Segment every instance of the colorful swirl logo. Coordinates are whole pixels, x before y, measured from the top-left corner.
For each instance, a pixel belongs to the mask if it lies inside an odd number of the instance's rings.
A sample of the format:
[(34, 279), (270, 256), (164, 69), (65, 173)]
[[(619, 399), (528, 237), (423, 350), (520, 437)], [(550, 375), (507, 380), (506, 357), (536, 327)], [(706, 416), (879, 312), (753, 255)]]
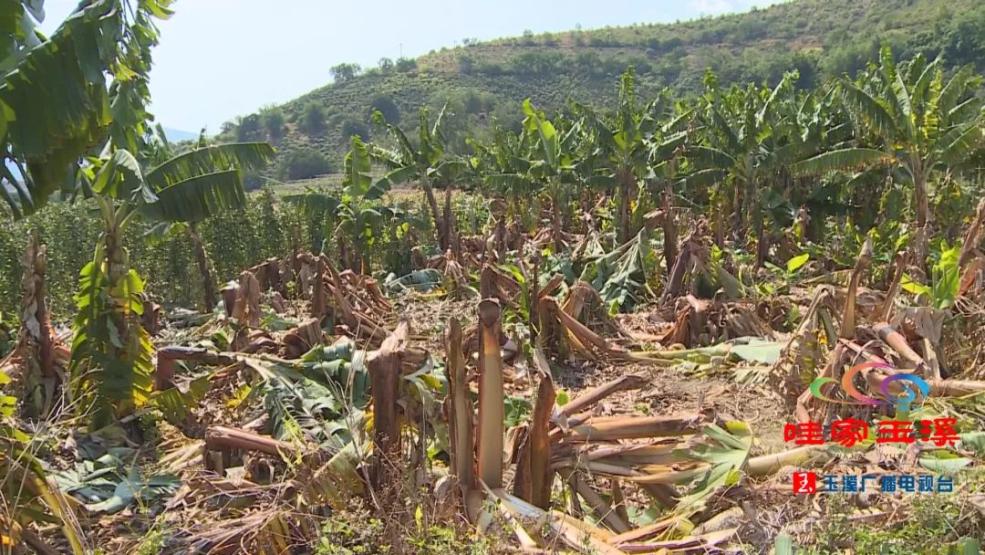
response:
[[(930, 387), (928, 383), (916, 374), (908, 373), (896, 373), (882, 379), (879, 385), (879, 390), (884, 399), (880, 399), (867, 396), (858, 391), (853, 382), (856, 375), (867, 369), (884, 369), (892, 371), (897, 370), (885, 362), (866, 362), (852, 367), (843, 375), (840, 383), (843, 390), (852, 400), (843, 400), (833, 399), (822, 393), (822, 387), (830, 383), (837, 384), (838, 380), (828, 377), (818, 377), (810, 385), (810, 392), (814, 397), (823, 401), (838, 404), (875, 406), (884, 405), (895, 405), (898, 411), (908, 411), (919, 393), (921, 401), (930, 395)], [(903, 390), (903, 395), (894, 395), (891, 391), (891, 386), (898, 383)]]

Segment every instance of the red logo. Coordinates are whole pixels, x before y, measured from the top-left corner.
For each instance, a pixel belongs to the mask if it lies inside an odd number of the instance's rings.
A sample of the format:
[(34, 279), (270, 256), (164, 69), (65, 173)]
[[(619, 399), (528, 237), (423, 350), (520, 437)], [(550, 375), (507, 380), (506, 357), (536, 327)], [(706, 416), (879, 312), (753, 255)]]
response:
[(816, 486), (817, 477), (814, 472), (794, 472), (792, 475), (792, 485), (794, 494), (814, 494), (817, 490), (817, 484)]

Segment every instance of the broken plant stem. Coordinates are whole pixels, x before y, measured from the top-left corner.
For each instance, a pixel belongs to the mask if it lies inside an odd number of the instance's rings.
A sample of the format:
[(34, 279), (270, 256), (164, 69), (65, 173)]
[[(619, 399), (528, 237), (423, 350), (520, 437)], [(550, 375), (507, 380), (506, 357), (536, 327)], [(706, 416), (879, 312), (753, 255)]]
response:
[(478, 305), (480, 343), (479, 368), (478, 457), (477, 465), (478, 477), (491, 488), (497, 489), (502, 487), (504, 440), (504, 390), (500, 344), (500, 318), (501, 310), (498, 302), (492, 299), (484, 299)]

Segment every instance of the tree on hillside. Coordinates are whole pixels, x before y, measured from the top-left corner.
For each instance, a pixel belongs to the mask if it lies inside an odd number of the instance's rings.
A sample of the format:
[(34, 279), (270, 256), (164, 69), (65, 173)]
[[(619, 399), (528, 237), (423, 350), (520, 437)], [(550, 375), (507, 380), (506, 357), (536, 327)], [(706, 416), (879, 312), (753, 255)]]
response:
[(343, 83), (349, 81), (359, 74), (361, 70), (361, 66), (359, 64), (351, 63), (341, 63), (330, 68), (330, 73), (336, 83)]
[(326, 126), (325, 117), (324, 113), (320, 106), (310, 101), (304, 108), (300, 126), (303, 132), (310, 136), (318, 134), (324, 131)]
[(241, 118), (236, 127), (236, 136), (238, 141), (247, 141), (259, 139), (263, 134), (262, 129), (263, 123), (259, 114), (250, 114)]
[(343, 121), (340, 127), (340, 132), (343, 139), (347, 142), (354, 136), (358, 137), (364, 141), (364, 142), (369, 140), (369, 129), (367, 125), (355, 119), (348, 118)]
[(268, 137), (275, 140), (281, 138), (284, 134), (284, 130), (285, 120), (283, 112), (279, 107), (270, 107), (265, 109), (261, 113), (262, 123)]
[(410, 58), (406, 58), (400, 57), (396, 62), (395, 67), (398, 72), (404, 73), (408, 73), (417, 70), (417, 63), (415, 59)]
[(379, 111), (387, 123), (394, 124), (399, 124), (401, 116), (399, 108), (391, 96), (383, 94), (375, 96), (370, 104), (369, 114), (371, 117), (374, 112)]
[(281, 175), (285, 178), (291, 180), (307, 179), (330, 173), (332, 171), (332, 167), (328, 159), (320, 152), (313, 149), (307, 148), (292, 151), (285, 156), (281, 161)]

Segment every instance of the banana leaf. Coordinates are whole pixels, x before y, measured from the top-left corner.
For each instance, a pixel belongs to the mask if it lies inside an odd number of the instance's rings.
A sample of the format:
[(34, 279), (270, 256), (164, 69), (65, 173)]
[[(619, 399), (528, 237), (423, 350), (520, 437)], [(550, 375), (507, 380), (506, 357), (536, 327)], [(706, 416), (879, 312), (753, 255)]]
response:
[(655, 266), (654, 255), (650, 247), (647, 233), (644, 229), (636, 237), (609, 253), (590, 260), (583, 269), (580, 279), (589, 283), (596, 289), (609, 308), (610, 314), (622, 311), (630, 311), (642, 301), (645, 290), (646, 277)]
[(441, 272), (436, 269), (428, 268), (429, 269), (417, 270), (398, 278), (391, 275), (383, 285), (389, 293), (395, 293), (408, 290), (426, 292), (439, 288), (443, 282), (443, 276)]
[(62, 491), (75, 497), (84, 503), (88, 512), (113, 514), (139, 502), (143, 505), (155, 499), (174, 493), (180, 485), (180, 478), (169, 474), (144, 477), (138, 467), (130, 466), (128, 470), (123, 457), (134, 454), (132, 450), (124, 448), (113, 450), (94, 460), (87, 459), (79, 462), (72, 468), (66, 470), (52, 472), (51, 476)]
[(737, 484), (741, 474), (741, 469), (746, 465), (753, 440), (752, 432), (746, 423), (739, 421), (730, 421), (725, 424), (725, 430), (716, 425), (708, 425), (703, 429), (705, 441), (688, 449), (675, 450), (674, 454), (686, 459), (700, 461), (710, 465), (704, 475), (693, 488), (690, 494), (682, 498), (675, 510), (680, 514), (697, 512), (703, 509), (711, 496), (722, 487), (729, 487)]

